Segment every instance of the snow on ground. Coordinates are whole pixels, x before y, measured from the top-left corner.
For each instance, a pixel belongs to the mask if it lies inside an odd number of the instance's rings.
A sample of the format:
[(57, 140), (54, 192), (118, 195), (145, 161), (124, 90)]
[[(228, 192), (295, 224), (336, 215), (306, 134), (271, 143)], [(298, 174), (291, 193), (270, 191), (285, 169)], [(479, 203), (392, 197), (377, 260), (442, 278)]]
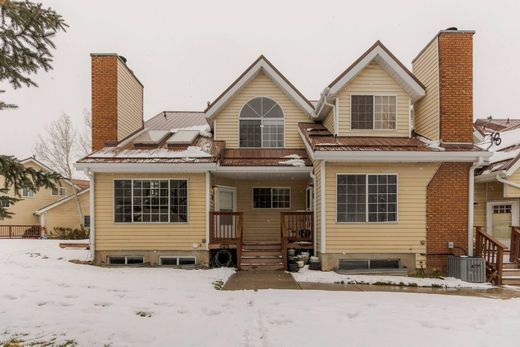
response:
[(443, 279), (431, 278), (419, 278), (400, 276), (350, 275), (344, 274), (339, 274), (335, 272), (326, 272), (309, 270), (307, 266), (296, 273), (291, 273), (297, 282), (331, 283), (336, 283), (340, 282), (349, 283), (364, 284), (385, 283), (399, 285), (416, 285), (419, 287), (433, 287), (431, 286), (450, 288), (463, 288), (486, 289), (494, 288), (491, 284), (485, 283), (473, 283), (465, 282), (455, 278), (450, 278), (448, 277)]
[(59, 249), (55, 240), (0, 240), (0, 341), (17, 333), (43, 338), (74, 339), (81, 346), (192, 346), (399, 346), (409, 345), (430, 346), (517, 346), (520, 338), (520, 299), (498, 300), (471, 297), (400, 293), (272, 290), (227, 292), (215, 290), (211, 282), (220, 279), (224, 280), (234, 272), (228, 269), (200, 270), (180, 270), (161, 268), (107, 268), (72, 264), (66, 260), (71, 258), (88, 259), (87, 251)]

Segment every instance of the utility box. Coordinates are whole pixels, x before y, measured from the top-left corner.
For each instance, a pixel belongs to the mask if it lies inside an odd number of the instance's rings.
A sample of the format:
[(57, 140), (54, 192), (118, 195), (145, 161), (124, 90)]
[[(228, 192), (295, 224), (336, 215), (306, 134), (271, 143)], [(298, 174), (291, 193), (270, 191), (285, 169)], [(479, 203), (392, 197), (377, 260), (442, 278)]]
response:
[(454, 256), (450, 255), (448, 258), (448, 276), (463, 280), (464, 281), (474, 283), (482, 283), (486, 282), (486, 266), (484, 258), (480, 257), (460, 256)]

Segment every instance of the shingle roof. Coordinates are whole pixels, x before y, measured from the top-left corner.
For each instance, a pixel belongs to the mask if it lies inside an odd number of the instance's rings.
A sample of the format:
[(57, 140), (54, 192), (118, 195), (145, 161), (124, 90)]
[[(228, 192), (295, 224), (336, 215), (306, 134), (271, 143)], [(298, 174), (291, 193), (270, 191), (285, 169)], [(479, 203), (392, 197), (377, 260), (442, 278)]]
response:
[(314, 151), (422, 151), (426, 152), (439, 151), (480, 151), (482, 150), (472, 145), (454, 144), (444, 144), (440, 147), (429, 146), (426, 142), (417, 137), (378, 137), (356, 136), (336, 136), (329, 131), (322, 123), (299, 123), (300, 132), (302, 133), (306, 141)]

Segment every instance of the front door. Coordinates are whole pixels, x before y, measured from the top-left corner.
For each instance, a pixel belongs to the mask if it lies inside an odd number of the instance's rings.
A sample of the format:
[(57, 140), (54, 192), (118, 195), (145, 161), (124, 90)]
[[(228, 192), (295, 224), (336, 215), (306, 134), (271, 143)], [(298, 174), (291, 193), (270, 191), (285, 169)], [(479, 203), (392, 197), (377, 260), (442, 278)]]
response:
[(505, 244), (509, 245), (511, 234), (511, 225), (518, 223), (518, 203), (515, 201), (497, 201), (488, 203), (487, 212), (488, 221), (487, 224), (488, 233)]
[[(236, 212), (236, 188), (219, 186), (217, 189), (217, 193), (215, 209), (216, 211), (227, 212)], [(234, 230), (235, 218), (231, 215), (227, 216), (218, 216), (219, 220), (217, 221), (217, 225), (220, 230), (216, 231), (221, 234), (229, 230)]]

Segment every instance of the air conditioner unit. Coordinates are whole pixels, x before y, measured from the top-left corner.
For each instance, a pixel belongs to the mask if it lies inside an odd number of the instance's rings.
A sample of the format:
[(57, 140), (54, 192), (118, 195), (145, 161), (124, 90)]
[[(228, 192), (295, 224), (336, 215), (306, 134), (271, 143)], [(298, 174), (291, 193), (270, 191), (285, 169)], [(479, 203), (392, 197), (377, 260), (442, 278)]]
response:
[(448, 276), (457, 278), (467, 282), (476, 283), (482, 283), (486, 282), (486, 266), (484, 258), (480, 257), (458, 256), (454, 256), (450, 255), (448, 258)]

